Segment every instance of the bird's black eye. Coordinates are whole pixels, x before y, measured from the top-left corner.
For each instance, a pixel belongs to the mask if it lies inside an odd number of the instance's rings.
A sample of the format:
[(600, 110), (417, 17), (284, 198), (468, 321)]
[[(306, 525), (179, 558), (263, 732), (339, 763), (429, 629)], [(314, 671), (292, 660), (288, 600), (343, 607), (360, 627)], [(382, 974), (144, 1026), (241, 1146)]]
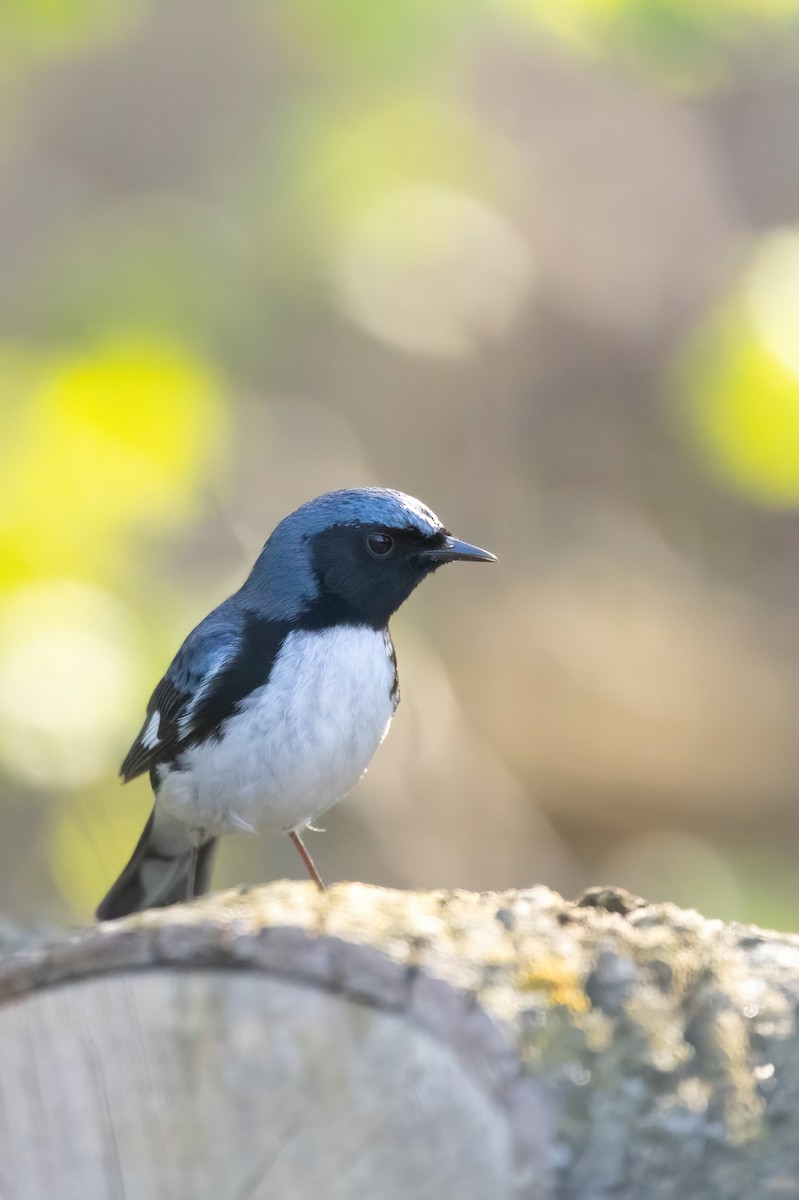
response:
[(387, 534), (381, 533), (373, 533), (367, 536), (366, 542), (367, 548), (374, 557), (383, 558), (391, 552), (394, 546), (394, 539)]

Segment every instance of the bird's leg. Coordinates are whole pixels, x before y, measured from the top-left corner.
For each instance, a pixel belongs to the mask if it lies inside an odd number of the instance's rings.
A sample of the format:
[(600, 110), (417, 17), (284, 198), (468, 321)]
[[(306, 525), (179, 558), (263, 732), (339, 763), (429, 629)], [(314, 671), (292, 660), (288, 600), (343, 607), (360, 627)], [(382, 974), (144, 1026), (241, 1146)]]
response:
[(300, 855), (302, 859), (310, 877), (314, 881), (321, 892), (325, 892), (326, 888), (316, 868), (314, 863), (303, 842), (299, 834), (295, 831), (290, 831), (289, 835)]
[(199, 848), (196, 844), (191, 847), (189, 862), (189, 867), (187, 875), (186, 892), (186, 900), (190, 901), (194, 899), (195, 893), (197, 867), (199, 852)]
[(186, 900), (189, 901), (195, 899), (196, 891), (196, 882), (200, 848), (204, 840), (205, 830), (195, 830), (190, 856), (189, 867), (187, 878), (186, 895)]

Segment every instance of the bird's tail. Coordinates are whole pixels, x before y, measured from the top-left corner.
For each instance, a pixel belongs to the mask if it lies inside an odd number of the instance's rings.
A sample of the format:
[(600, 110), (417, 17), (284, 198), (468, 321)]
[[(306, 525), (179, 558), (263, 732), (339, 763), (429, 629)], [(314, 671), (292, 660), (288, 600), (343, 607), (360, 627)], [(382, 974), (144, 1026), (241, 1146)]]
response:
[(189, 827), (154, 809), (128, 863), (96, 910), (97, 920), (110, 920), (152, 907), (163, 907), (189, 899), (208, 891), (217, 838), (210, 838), (198, 845), (193, 841)]

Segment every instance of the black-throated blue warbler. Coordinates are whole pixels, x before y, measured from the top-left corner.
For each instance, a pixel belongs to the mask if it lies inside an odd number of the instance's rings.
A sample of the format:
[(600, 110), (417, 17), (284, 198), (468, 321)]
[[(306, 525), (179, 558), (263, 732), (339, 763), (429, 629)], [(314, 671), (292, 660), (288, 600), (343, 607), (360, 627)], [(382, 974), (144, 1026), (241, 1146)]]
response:
[(192, 630), (150, 699), (144, 725), (120, 768), (125, 783), (148, 770), (155, 795), (154, 808), (130, 861), (97, 909), (98, 919), (111, 919), (143, 908), (172, 904), (208, 890), (215, 844), (220, 835), (271, 828), (290, 834), (316, 884), (323, 885), (299, 835), (316, 817), (345, 795), (361, 777), (386, 733), (399, 700), (396, 660), (388, 620), (423, 579), (447, 562), (495, 562), (493, 554), (452, 537), (431, 510), (416, 499), (389, 488), (362, 488), (325, 493), (299, 508), (276, 526), (243, 586)]

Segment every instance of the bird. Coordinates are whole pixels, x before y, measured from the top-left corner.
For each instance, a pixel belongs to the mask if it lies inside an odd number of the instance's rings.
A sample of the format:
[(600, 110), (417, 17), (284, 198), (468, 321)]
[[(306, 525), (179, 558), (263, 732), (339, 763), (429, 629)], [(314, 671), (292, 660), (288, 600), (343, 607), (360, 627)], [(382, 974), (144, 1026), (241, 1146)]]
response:
[(153, 810), (127, 865), (96, 910), (98, 920), (112, 920), (137, 911), (187, 901), (209, 890), (215, 849), (220, 836), (273, 828), (289, 835), (317, 887), (325, 888), (300, 834), (355, 786), (384, 738), (399, 702), (397, 661), (388, 621), (419, 584), (441, 566), (454, 561), (495, 562), (494, 554), (453, 537), (426, 504), (397, 490), (372, 486), (326, 492), (298, 508), (276, 525), (243, 585), (190, 632), (149, 700), (143, 725), (119, 770), (125, 784), (148, 771), (154, 796)]

